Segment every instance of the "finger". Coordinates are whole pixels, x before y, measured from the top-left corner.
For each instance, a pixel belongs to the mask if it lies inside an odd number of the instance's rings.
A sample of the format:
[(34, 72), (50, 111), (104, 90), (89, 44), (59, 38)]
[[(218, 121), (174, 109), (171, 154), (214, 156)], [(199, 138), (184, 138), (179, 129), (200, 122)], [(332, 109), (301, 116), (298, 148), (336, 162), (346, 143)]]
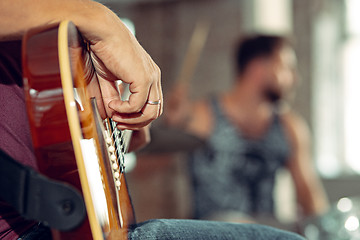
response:
[(163, 95), (161, 85), (161, 75), (158, 75), (158, 77), (154, 85), (152, 85), (150, 90), (147, 102), (142, 111), (146, 116), (152, 117), (156, 116), (157, 119), (162, 113), (163, 111)]
[(158, 84), (158, 90), (159, 88), (161, 98), (159, 99), (161, 99), (159, 113), (158, 117), (160, 117), (164, 110), (164, 97), (162, 91), (161, 83), (160, 78), (157, 84)]
[(108, 106), (111, 101), (120, 101), (120, 96), (115, 83), (114, 81), (109, 81), (100, 77), (98, 77), (98, 79), (101, 91), (101, 95), (104, 105), (107, 116), (110, 117), (113, 115), (114, 111), (113, 109), (109, 108), (109, 106)]
[[(109, 102), (108, 106), (112, 109), (117, 112), (125, 113), (129, 113), (140, 112), (147, 100), (150, 92), (148, 91), (151, 89), (153, 82), (150, 78), (148, 78), (142, 81), (134, 81), (130, 83), (129, 84), (129, 89), (131, 93), (130, 97), (129, 97), (128, 101), (124, 101), (116, 100)], [(125, 79), (124, 82), (126, 82)]]
[(117, 112), (113, 114), (112, 119), (117, 122), (123, 124), (131, 124), (136, 125), (145, 122), (145, 123), (150, 122), (154, 120), (159, 116), (158, 114), (160, 106), (158, 105), (154, 105), (146, 104), (140, 112), (136, 113), (117, 113)]
[(124, 129), (133, 130), (140, 130), (147, 126), (152, 122), (150, 121), (146, 122), (142, 122), (137, 124), (129, 124), (121, 123), (117, 123), (117, 128), (120, 130), (126, 130)]
[[(141, 67), (141, 63), (139, 69), (134, 69), (131, 73), (122, 69), (123, 76), (116, 71), (114, 72), (109, 71), (108, 67), (98, 58), (96, 54), (92, 54), (91, 56), (95, 67), (97, 76), (99, 80), (105, 105), (107, 109), (107, 113), (115, 111), (120, 112), (136, 112), (140, 111), (142, 107), (145, 103), (148, 96), (149, 90), (152, 83), (151, 80)], [(123, 79), (123, 81), (129, 84), (129, 89), (131, 93), (131, 96), (128, 101), (122, 101), (113, 82), (117, 79)], [(115, 69), (120, 71), (118, 68)]]
[[(143, 107), (145, 104), (148, 97), (148, 91), (147, 86), (143, 86), (145, 87), (138, 87), (139, 91), (130, 90), (131, 94), (128, 101), (123, 101), (119, 99), (113, 99), (108, 103), (108, 107), (112, 109), (113, 111), (123, 113), (133, 113), (140, 112)], [(143, 89), (145, 90), (140, 90)]]
[(158, 95), (161, 97), (159, 97), (160, 101), (160, 104), (158, 113), (158, 117), (162, 115), (163, 111), (163, 107), (164, 105), (162, 89), (161, 82), (161, 78), (160, 76), (157, 82)]
[(145, 105), (147, 100), (156, 101), (162, 96), (162, 93), (159, 93), (159, 88), (158, 84), (161, 78), (161, 72), (159, 68), (152, 60), (150, 56), (146, 55), (145, 64), (137, 71), (128, 74), (124, 74), (123, 81), (129, 84), (129, 89), (132, 94), (131, 95), (128, 102), (116, 102), (110, 103), (109, 107), (113, 108), (116, 112), (125, 112), (129, 113), (134, 112), (139, 112)]
[[(159, 89), (158, 79), (155, 84), (150, 86), (149, 94), (146, 99), (144, 103), (139, 110), (134, 111), (130, 111), (129, 112), (130, 108), (126, 109), (124, 106), (129, 106), (133, 104), (131, 101), (134, 101), (137, 93), (132, 93), (129, 98), (129, 101), (121, 102), (116, 100), (109, 102), (109, 107), (115, 111), (116, 111), (113, 116), (115, 115), (119, 116), (119, 121), (128, 120), (127, 123), (131, 122), (132, 123), (138, 123), (142, 121), (155, 120), (159, 115), (159, 108), (161, 106), (149, 104), (151, 102), (161, 102), (162, 98), (161, 89)], [(126, 115), (127, 113), (129, 114), (133, 113), (133, 115)], [(141, 112), (141, 115), (135, 114)], [(151, 105), (151, 107), (148, 106)]]

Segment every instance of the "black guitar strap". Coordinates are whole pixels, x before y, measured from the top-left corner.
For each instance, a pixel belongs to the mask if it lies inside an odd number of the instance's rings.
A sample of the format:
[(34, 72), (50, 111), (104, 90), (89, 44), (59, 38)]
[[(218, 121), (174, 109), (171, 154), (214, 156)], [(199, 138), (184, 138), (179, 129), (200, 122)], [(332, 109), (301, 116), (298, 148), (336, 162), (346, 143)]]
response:
[(0, 149), (0, 198), (4, 200), (14, 207), (21, 215), (28, 219), (40, 221), (53, 228), (63, 231), (67, 231), (72, 229), (79, 225), (85, 217), (86, 213), (85, 205), (82, 196), (78, 190), (67, 184), (57, 181), (52, 180), (40, 174), (31, 168), (18, 163)]

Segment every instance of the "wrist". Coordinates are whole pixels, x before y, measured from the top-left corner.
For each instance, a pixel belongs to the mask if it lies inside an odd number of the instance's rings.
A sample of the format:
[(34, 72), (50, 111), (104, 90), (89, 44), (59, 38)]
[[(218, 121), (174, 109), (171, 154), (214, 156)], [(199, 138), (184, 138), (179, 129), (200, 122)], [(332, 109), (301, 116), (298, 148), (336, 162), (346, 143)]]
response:
[(112, 11), (103, 5), (97, 2), (91, 1), (79, 1), (74, 4), (68, 9), (61, 20), (69, 20), (73, 22), (77, 27), (84, 37), (92, 43), (97, 42), (105, 38), (109, 35), (114, 33), (115, 29), (118, 25), (119, 19)]

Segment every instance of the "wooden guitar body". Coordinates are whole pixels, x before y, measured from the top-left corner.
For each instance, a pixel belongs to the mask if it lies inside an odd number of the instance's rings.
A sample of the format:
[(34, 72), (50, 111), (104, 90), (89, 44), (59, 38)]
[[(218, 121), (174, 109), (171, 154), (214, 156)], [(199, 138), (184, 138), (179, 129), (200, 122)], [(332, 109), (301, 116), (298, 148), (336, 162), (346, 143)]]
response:
[[(65, 182), (77, 188), (83, 195), (87, 213), (87, 217), (80, 226), (66, 232), (52, 230), (54, 239), (110, 239), (116, 235), (116, 239), (127, 239), (127, 228), (135, 222), (134, 215), (123, 172), (123, 154), (127, 149), (121, 137), (127, 133), (116, 130), (116, 124), (106, 117), (101, 98), (101, 92), (86, 45), (74, 24), (68, 21), (48, 27), (35, 29), (26, 34), (23, 41), (23, 65), (25, 97), (35, 153), (38, 160), (39, 171), (50, 178)], [(64, 203), (64, 207), (71, 211), (71, 207)]]

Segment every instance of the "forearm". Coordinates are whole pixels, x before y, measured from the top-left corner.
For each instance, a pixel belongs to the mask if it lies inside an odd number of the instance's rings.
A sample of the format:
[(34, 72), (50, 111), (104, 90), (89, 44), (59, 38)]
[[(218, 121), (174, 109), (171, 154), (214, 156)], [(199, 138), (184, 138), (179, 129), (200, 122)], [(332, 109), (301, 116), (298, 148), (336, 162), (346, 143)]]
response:
[(326, 193), (318, 176), (314, 168), (310, 163), (309, 157), (304, 157), (308, 154), (304, 154), (303, 156), (296, 159), (291, 160), (288, 166), (293, 178), (296, 189), (297, 198), (298, 202), (301, 207), (302, 211), (305, 216), (320, 215), (324, 213), (328, 209), (329, 205)]
[(326, 211), (328, 207), (328, 202), (326, 194), (321, 182), (313, 166), (310, 162), (309, 157), (307, 153), (303, 153), (296, 157), (291, 159), (288, 163), (288, 168), (290, 171), (294, 181), (296, 191), (297, 199), (302, 211), (305, 216), (320, 215)]
[(328, 200), (325, 192), (321, 183), (318, 179), (314, 177), (312, 181), (308, 181), (308, 183), (302, 186), (298, 186), (298, 193), (297, 193), (300, 205), (302, 206), (303, 211), (306, 216), (318, 215), (322, 215), (323, 214), (328, 210), (329, 206)]
[(89, 32), (91, 28), (95, 28), (99, 25), (98, 22), (107, 22), (117, 21), (117, 19), (111, 11), (99, 3), (88, 0), (9, 0), (0, 0), (0, 39), (19, 38), (22, 36), (25, 31), (31, 28), (63, 20), (70, 20), (74, 22), (81, 31)]

